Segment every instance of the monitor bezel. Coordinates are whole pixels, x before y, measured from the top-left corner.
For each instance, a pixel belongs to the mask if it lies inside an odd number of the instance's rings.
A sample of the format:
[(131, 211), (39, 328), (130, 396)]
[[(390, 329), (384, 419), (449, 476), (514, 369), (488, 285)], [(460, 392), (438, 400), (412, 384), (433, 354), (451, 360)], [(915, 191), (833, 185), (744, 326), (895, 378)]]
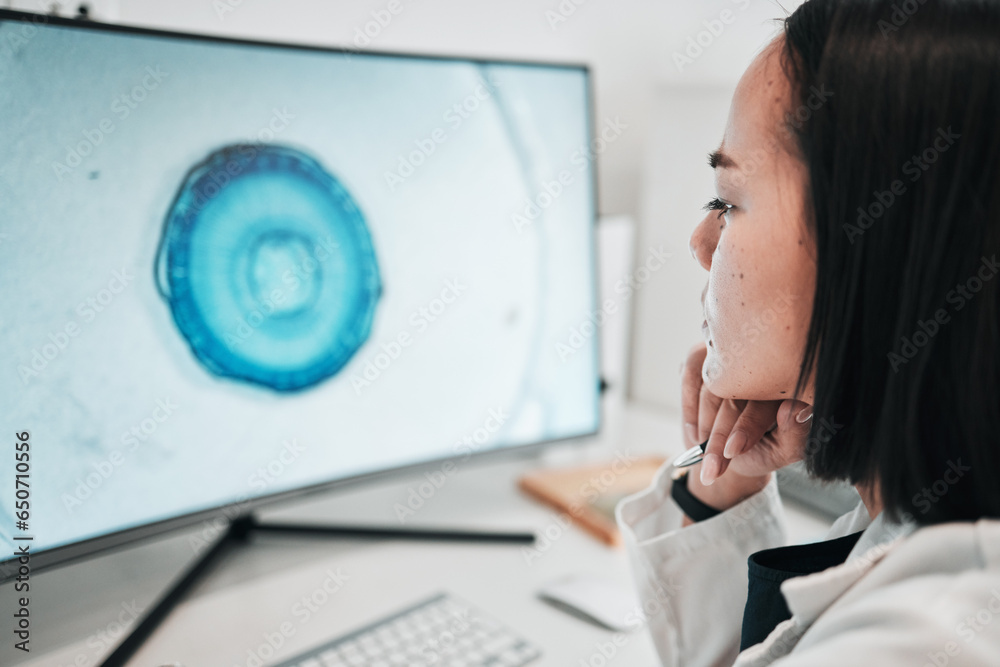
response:
[[(31, 572), (35, 573), (68, 565), (161, 537), (201, 523), (227, 521), (248, 515), (258, 509), (350, 486), (412, 475), (456, 459), (455, 454), (335, 479), (262, 495), (139, 525), (31, 553)], [(595, 99), (592, 72), (588, 64), (582, 63), (387, 51), (252, 39), (115, 24), (5, 9), (0, 9), (0, 22), (25, 21), (69, 28), (187, 41), (195, 41), (284, 50), (295, 50), (334, 54), (461, 62), (579, 70), (584, 73), (587, 102), (586, 115), (587, 147), (591, 152), (596, 135)], [(581, 445), (600, 433), (604, 423), (601, 383), (601, 338), (599, 328), (592, 339), (595, 368), (595, 427), (590, 431), (518, 445), (505, 446), (474, 452), (470, 459), (478, 462), (535, 455), (541, 450), (556, 444), (577, 441)], [(600, 217), (598, 189), (597, 158), (595, 153), (590, 159), (592, 220), (591, 225), (591, 310), (599, 307), (599, 273), (597, 239), (597, 226)], [(12, 581), (17, 574), (17, 557), (0, 560), (0, 585)]]

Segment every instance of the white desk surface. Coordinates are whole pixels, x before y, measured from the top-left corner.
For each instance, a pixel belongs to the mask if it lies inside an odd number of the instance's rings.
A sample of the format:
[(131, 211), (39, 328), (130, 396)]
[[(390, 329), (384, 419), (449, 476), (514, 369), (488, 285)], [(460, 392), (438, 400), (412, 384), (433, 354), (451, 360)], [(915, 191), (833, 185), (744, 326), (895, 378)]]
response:
[[(539, 456), (465, 464), (405, 525), (479, 529), (533, 530), (540, 536), (535, 547), (367, 539), (260, 537), (226, 557), (169, 618), (129, 664), (147, 666), (170, 665), (220, 667), (256, 665), (252, 653), (270, 640), (282, 646), (262, 664), (275, 663), (442, 590), (455, 594), (502, 621), (543, 650), (539, 666), (585, 665), (615, 633), (570, 616), (538, 600), (535, 591), (554, 578), (575, 573), (600, 573), (631, 586), (625, 551), (608, 548), (575, 526), (562, 530), (555, 511), (516, 490), (517, 475), (534, 467), (606, 460), (619, 451), (673, 455), (683, 450), (677, 418), (641, 406), (609, 404), (603, 435), (581, 446), (558, 445)], [(121, 624), (150, 603), (194, 555), (189, 532), (100, 558), (33, 576), (31, 654), (13, 650), (5, 637), (0, 650), (0, 663), (7, 665), (84, 667), (99, 664), (110, 639), (121, 635)], [(405, 503), (408, 490), (424, 479), (422, 471), (374, 484), (350, 487), (311, 497), (263, 516), (271, 518), (399, 526), (394, 504)], [(797, 542), (819, 539), (830, 524), (826, 519), (786, 502), (791, 538)], [(645, 630), (627, 636), (613, 660), (638, 667), (658, 664), (653, 646)], [(330, 571), (345, 579), (339, 589), (311, 611), (296, 602), (322, 589)], [(10, 584), (0, 587), (0, 611), (6, 615), (14, 595)]]

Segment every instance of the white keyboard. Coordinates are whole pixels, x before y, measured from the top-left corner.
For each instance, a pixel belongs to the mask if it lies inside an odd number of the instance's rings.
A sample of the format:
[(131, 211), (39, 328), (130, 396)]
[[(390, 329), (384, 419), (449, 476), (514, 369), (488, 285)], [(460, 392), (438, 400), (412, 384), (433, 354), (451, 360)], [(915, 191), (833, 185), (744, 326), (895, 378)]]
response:
[(476, 608), (448, 594), (442, 593), (368, 626), (341, 637), (277, 666), (282, 667), (466, 667), (478, 666), (516, 667), (530, 663), (541, 655), (540, 650)]

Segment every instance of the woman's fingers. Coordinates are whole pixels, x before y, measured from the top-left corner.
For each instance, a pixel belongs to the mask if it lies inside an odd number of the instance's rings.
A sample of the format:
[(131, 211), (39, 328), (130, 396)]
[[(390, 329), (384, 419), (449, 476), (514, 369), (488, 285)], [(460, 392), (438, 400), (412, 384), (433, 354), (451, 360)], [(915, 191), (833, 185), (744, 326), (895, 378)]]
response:
[(702, 441), (698, 439), (699, 411), (700, 397), (703, 383), (701, 374), (704, 361), (707, 354), (707, 348), (704, 343), (700, 343), (690, 350), (683, 366), (682, 371), (681, 391), (682, 415), (684, 426), (684, 438), (689, 448)]
[(739, 474), (752, 476), (766, 474), (803, 459), (810, 431), (811, 420), (809, 416), (812, 409), (808, 404), (788, 399), (781, 401), (769, 401), (772, 410), (755, 414), (760, 408), (748, 403), (733, 431), (741, 430), (741, 424), (746, 416), (752, 425), (746, 427), (758, 433), (772, 411), (777, 408), (769, 431), (731, 457), (730, 464)]
[(749, 401), (736, 422), (725, 443), (723, 455), (726, 459), (732, 459), (741, 454), (760, 441), (764, 435), (775, 423), (781, 401)]
[(729, 461), (723, 458), (723, 453), (726, 442), (747, 402), (727, 399), (722, 401), (712, 427), (701, 468), (701, 482), (706, 485), (712, 484), (725, 470)]
[(780, 445), (784, 459), (784, 464), (795, 462), (803, 457), (812, 422), (812, 406), (806, 403), (791, 399), (782, 401), (776, 414), (776, 426), (773, 433), (775, 439)]
[(689, 447), (708, 440), (702, 465), (700, 479), (707, 486), (725, 472), (731, 460), (745, 453), (759, 442), (770, 429), (780, 451), (773, 452), (774, 459), (793, 461), (799, 459), (810, 429), (807, 417), (809, 405), (795, 400), (776, 401), (752, 401), (723, 399), (715, 395), (704, 386), (702, 370), (707, 351), (706, 344), (700, 343), (690, 350), (681, 369), (682, 381), (682, 417), (684, 425), (684, 439)]

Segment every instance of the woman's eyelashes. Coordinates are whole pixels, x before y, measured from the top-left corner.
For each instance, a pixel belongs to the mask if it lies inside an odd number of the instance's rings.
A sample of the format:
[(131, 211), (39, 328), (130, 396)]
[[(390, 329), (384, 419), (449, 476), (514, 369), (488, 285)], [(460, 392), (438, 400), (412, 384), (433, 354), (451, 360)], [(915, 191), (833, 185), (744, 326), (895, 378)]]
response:
[(719, 210), (718, 218), (721, 219), (733, 208), (733, 206), (716, 197), (710, 200), (704, 207), (705, 210)]

